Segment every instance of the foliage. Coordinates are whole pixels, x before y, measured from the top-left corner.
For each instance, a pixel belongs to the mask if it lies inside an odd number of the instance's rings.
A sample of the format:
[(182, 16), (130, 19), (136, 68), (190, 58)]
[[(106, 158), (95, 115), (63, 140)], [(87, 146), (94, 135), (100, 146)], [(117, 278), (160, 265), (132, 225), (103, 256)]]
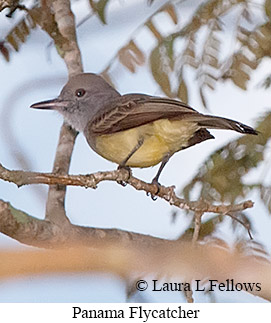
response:
[[(268, 143), (270, 143), (271, 133), (270, 125), (271, 121), (271, 113), (268, 113), (260, 119), (257, 129), (259, 132), (258, 136), (251, 136), (247, 135), (231, 142), (219, 149), (209, 156), (191, 181), (183, 188), (181, 192), (186, 200), (207, 200), (211, 203), (228, 203), (233, 204), (245, 198), (248, 193), (253, 190), (257, 190), (261, 199), (269, 214), (271, 214), (271, 186), (266, 186), (260, 181), (256, 183), (246, 184), (244, 179), (245, 175), (254, 168), (258, 166), (263, 162), (265, 153), (268, 148)], [(221, 215), (217, 215), (202, 223), (200, 228), (199, 239), (209, 243), (210, 239), (213, 241), (215, 233), (218, 228), (219, 224), (223, 222), (225, 218)], [(245, 212), (234, 213), (232, 224), (233, 231), (238, 228), (240, 223), (247, 229), (250, 237), (251, 231), (253, 237), (253, 228), (249, 218)], [(193, 222), (191, 218), (191, 225), (181, 236), (179, 240), (191, 240), (194, 230), (192, 226)], [(266, 166), (265, 172), (269, 171), (269, 165)], [(176, 218), (176, 212), (172, 215)], [(252, 249), (255, 245), (251, 245)]]
[(105, 10), (107, 5), (109, 2), (109, 0), (96, 0), (98, 1), (89, 0), (90, 5), (92, 9), (98, 16), (103, 23), (106, 24)]
[[(141, 56), (148, 56), (153, 77), (165, 94), (171, 97), (177, 97), (186, 102), (189, 102), (189, 89), (185, 79), (185, 70), (189, 68), (195, 69), (198, 89), (203, 104), (207, 109), (206, 89), (214, 90), (217, 82), (231, 81), (241, 89), (246, 90), (253, 71), (255, 71), (264, 58), (270, 58), (271, 52), (271, 26), (269, 0), (259, 6), (247, 0), (211, 0), (207, 1), (201, 1), (190, 21), (185, 25), (179, 17), (181, 13), (182, 5), (174, 5), (170, 2), (161, 8), (140, 27), (149, 29), (157, 41), (157, 45), (152, 49), (151, 53), (147, 53), (138, 46), (138, 50), (142, 52)], [(175, 31), (163, 36), (163, 26), (156, 22), (162, 12), (167, 14), (175, 25)], [(270, 76), (267, 76), (262, 85), (269, 88)], [(231, 30), (233, 39), (224, 42)], [(225, 48), (233, 44), (231, 48), (228, 55), (225, 55)], [(112, 61), (103, 72), (109, 74)], [(135, 65), (132, 70), (128, 69), (132, 72), (136, 71)], [(136, 35), (132, 35), (132, 39), (136, 40)], [(177, 46), (180, 41), (183, 46)], [(121, 60), (118, 61), (127, 67)], [(261, 21), (259, 24), (254, 21)], [(138, 65), (143, 64), (139, 61)]]
[(27, 41), (28, 37), (33, 29), (35, 29), (38, 25), (49, 34), (50, 37), (54, 40), (56, 47), (60, 53), (67, 40), (61, 35), (59, 31), (53, 14), (49, 7), (45, 6), (39, 7), (34, 6), (33, 8), (26, 10), (26, 14), (10, 31), (6, 37), (4, 42), (0, 42), (0, 50), (6, 60), (9, 61), (10, 57), (10, 48), (12, 48), (18, 52), (21, 45)]
[[(265, 57), (271, 57), (271, 36), (270, 1), (267, 0), (257, 7), (254, 3), (248, 0), (210, 0), (200, 2), (189, 22), (185, 24), (180, 18), (182, 7), (182, 2), (174, 4), (170, 1), (159, 9), (140, 26), (135, 34), (131, 35), (131, 39), (121, 48), (115, 58), (103, 72), (110, 78), (110, 68), (116, 59), (131, 72), (135, 73), (137, 67), (148, 61), (154, 78), (166, 96), (177, 97), (184, 101), (189, 101), (189, 90), (185, 78), (185, 69), (190, 68), (195, 69), (199, 93), (204, 106), (207, 108), (206, 89), (214, 90), (217, 82), (229, 80), (241, 89), (246, 90), (252, 73)], [(25, 17), (9, 32), (1, 46), (1, 52), (7, 61), (10, 55), (9, 45), (18, 52), (19, 45), (25, 42), (32, 28), (39, 24), (44, 28), (45, 21), (41, 21), (42, 15), (37, 8), (27, 10)], [(155, 36), (157, 44), (150, 53), (140, 48), (140, 43), (136, 40), (138, 32), (145, 27)], [(102, 23), (107, 24), (107, 16), (111, 13), (108, 9), (110, 0), (89, 0), (90, 8), (100, 19)], [(161, 13), (167, 14), (175, 25), (174, 31), (163, 36), (163, 26), (156, 22)], [(232, 38), (234, 45), (228, 55), (224, 54), (226, 34), (232, 31)], [(19, 1), (5, 1), (0, 10), (8, 6), (14, 8), (19, 5)], [(63, 39), (54, 36), (57, 31), (53, 30), (46, 30), (56, 42), (63, 43)], [(263, 83), (264, 86), (269, 86), (269, 75)], [(49, 13), (49, 22), (53, 24), (53, 14)], [(255, 23), (259, 16), (263, 16), (261, 23)], [(180, 40), (183, 46), (175, 46)], [(148, 1), (150, 6), (155, 1)]]
[(271, 207), (270, 194), (270, 187), (265, 187), (258, 183), (251, 185), (245, 184), (243, 180), (244, 176), (253, 168), (257, 167), (264, 158), (264, 154), (267, 143), (270, 139), (271, 135), (271, 130), (270, 126), (271, 120), (271, 115), (269, 112), (259, 124), (257, 128), (259, 132), (259, 136), (244, 136), (231, 142), (215, 152), (209, 157), (189, 184), (184, 187), (183, 192), (185, 198), (190, 199), (190, 195), (193, 189), (197, 187), (199, 190), (199, 194), (198, 198), (202, 198), (211, 201), (219, 201), (229, 203), (233, 203), (242, 198), (251, 190), (255, 188), (259, 188), (261, 193), (261, 197), (270, 212)]
[(9, 12), (6, 16), (10, 18), (15, 11), (19, 8), (19, 9), (23, 9), (25, 7), (20, 4), (20, 0), (2, 0), (0, 3), (0, 13), (3, 9), (8, 8), (9, 8)]

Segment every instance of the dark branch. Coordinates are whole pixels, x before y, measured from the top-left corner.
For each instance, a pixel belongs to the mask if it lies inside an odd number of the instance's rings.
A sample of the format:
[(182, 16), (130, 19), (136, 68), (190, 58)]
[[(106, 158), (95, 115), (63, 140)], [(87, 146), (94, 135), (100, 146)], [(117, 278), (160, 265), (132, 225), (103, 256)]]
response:
[(151, 246), (159, 244), (167, 244), (169, 241), (141, 234), (134, 233), (116, 229), (101, 229), (79, 226), (70, 224), (65, 226), (56, 224), (46, 220), (41, 220), (31, 216), (26, 213), (12, 207), (10, 203), (0, 200), (0, 232), (16, 240), (29, 245), (46, 248), (54, 248), (73, 245), (79, 243), (90, 247), (94, 247), (103, 241), (118, 243), (125, 245), (129, 245), (137, 246), (139, 242), (142, 245)]

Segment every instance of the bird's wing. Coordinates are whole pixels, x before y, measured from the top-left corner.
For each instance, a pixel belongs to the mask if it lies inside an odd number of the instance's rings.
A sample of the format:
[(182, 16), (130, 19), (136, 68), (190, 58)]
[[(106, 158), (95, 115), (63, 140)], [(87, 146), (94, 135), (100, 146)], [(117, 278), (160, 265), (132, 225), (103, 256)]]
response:
[(183, 102), (171, 99), (155, 97), (141, 94), (129, 94), (117, 98), (115, 102), (110, 102), (110, 106), (104, 108), (104, 112), (102, 112), (89, 123), (87, 127), (87, 131), (95, 135), (111, 134), (140, 126), (160, 119), (181, 120), (185, 120), (197, 123), (200, 128), (215, 129), (227, 129), (236, 131), (240, 133), (259, 134), (254, 129), (244, 124), (234, 120), (220, 117), (201, 114)]
[(116, 102), (110, 102), (110, 109), (105, 109), (105, 111), (92, 120), (88, 127), (91, 132), (96, 135), (110, 134), (136, 127), (161, 119), (174, 119), (179, 120), (183, 118), (185, 119), (189, 117), (188, 115), (202, 115), (183, 102), (170, 99), (154, 97), (140, 94), (129, 94), (118, 98)]

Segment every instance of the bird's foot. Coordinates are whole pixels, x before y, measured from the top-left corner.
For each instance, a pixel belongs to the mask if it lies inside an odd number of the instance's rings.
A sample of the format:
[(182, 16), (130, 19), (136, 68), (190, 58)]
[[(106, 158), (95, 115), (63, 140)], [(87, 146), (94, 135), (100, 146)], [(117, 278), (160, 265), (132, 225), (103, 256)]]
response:
[[(128, 173), (127, 181), (128, 179), (129, 181), (129, 179), (132, 175), (132, 173), (130, 167), (126, 166), (119, 165), (117, 169), (119, 170), (121, 169), (125, 169)], [(117, 182), (117, 183), (124, 187), (128, 184), (124, 181), (122, 180), (118, 181)]]
[(153, 201), (157, 200), (158, 196), (156, 195), (158, 194), (160, 190), (160, 186), (161, 186), (157, 179), (155, 178), (154, 178), (151, 183), (151, 184), (156, 186), (156, 192), (153, 194), (149, 192), (145, 193), (148, 195), (146, 196), (151, 196), (151, 198)]

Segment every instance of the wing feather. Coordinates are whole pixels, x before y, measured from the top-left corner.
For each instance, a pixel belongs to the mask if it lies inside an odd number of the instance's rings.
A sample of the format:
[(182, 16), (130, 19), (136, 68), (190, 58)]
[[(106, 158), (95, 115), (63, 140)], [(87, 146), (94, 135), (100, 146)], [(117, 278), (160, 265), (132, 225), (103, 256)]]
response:
[(182, 117), (187, 118), (187, 115), (196, 114), (200, 115), (199, 113), (184, 103), (179, 101), (168, 99), (154, 97), (141, 94), (129, 94), (118, 98), (115, 102), (111, 102), (109, 108), (104, 109), (105, 111), (94, 119), (89, 126), (90, 126), (90, 130), (94, 135), (110, 134), (140, 126), (157, 120), (166, 118), (169, 119), (181, 119)]
[(216, 129), (228, 129), (236, 131), (240, 133), (257, 134), (257, 131), (250, 127), (237, 121), (220, 117), (201, 114), (183, 102), (171, 99), (155, 97), (141, 94), (129, 94), (117, 98), (114, 102), (112, 100), (109, 106), (106, 106), (101, 114), (94, 118), (87, 127), (90, 132), (94, 135), (110, 134), (134, 128), (160, 119), (181, 120), (185, 120), (197, 123), (201, 128)]

